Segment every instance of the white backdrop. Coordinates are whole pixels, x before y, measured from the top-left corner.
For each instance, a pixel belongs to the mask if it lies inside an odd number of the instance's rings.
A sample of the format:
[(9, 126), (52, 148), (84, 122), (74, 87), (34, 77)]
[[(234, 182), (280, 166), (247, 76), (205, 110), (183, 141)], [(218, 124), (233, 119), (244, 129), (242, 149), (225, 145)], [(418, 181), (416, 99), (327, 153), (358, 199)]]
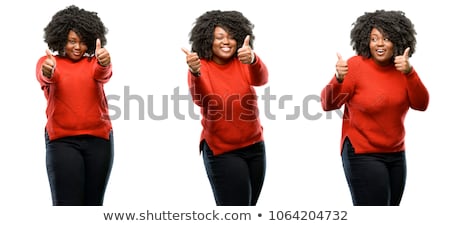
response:
[[(449, 201), (448, 130), (448, 58), (449, 46), (448, 9), (441, 3), (382, 0), (363, 4), (359, 1), (180, 1), (93, 1), (89, 0), (67, 1), (19, 1), (2, 2), (0, 8), (1, 46), (0, 65), (2, 101), (0, 115), (1, 124), (0, 191), (0, 221), (2, 225), (21, 225), (32, 223), (51, 225), (67, 224), (106, 225), (144, 225), (229, 224), (230, 222), (118, 221), (103, 221), (103, 212), (183, 212), (219, 210), (223, 212), (252, 212), (255, 220), (231, 222), (240, 225), (253, 225), (273, 222), (278, 225), (319, 224), (329, 225), (339, 223), (331, 221), (268, 221), (269, 211), (322, 210), (348, 211), (348, 221), (340, 222), (346, 225), (392, 223), (419, 223), (442, 222), (446, 219), (444, 208)], [(352, 206), (339, 155), (341, 119), (335, 112), (327, 118), (318, 101), (319, 93), (333, 75), (338, 51), (346, 58), (353, 55), (349, 40), (351, 25), (359, 15), (376, 9), (401, 10), (414, 22), (417, 33), (417, 51), (410, 60), (430, 92), (430, 103), (427, 112), (410, 111), (406, 119), (406, 137), (408, 172), (407, 183), (401, 207), (387, 208), (356, 208)], [(257, 89), (267, 149), (267, 173), (265, 183), (257, 206), (248, 208), (216, 208), (198, 148), (201, 121), (189, 116), (190, 102), (182, 100), (178, 103), (170, 98), (178, 92), (182, 98), (188, 95), (185, 58), (182, 47), (189, 48), (188, 34), (196, 18), (206, 11), (215, 9), (242, 11), (255, 25), (254, 50), (265, 62), (269, 70), (269, 84)], [(53, 14), (71, 4), (97, 12), (109, 30), (107, 48), (112, 56), (113, 77), (105, 86), (106, 95), (117, 97), (111, 101), (115, 142), (115, 159), (103, 207), (52, 207), (50, 191), (45, 166), (44, 126), (46, 101), (35, 77), (35, 66), (38, 58), (45, 54), (46, 45), (43, 40), (43, 30)], [(147, 111), (160, 116), (165, 110), (168, 117), (157, 121)], [(269, 92), (275, 100), (264, 101), (260, 98)], [(145, 108), (145, 114), (140, 116), (139, 107)], [(298, 108), (301, 114), (290, 119)], [(177, 113), (184, 115), (185, 119), (178, 118)], [(262, 213), (263, 217), (257, 218), (255, 213)], [(140, 104), (135, 98), (144, 98)], [(200, 114), (196, 106), (193, 113)]]

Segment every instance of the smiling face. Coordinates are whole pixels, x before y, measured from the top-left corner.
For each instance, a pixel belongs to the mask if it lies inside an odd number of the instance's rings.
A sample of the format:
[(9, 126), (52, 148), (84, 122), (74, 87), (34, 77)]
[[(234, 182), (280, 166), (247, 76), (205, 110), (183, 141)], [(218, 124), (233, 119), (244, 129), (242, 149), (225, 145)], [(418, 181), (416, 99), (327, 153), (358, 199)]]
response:
[(233, 58), (235, 53), (237, 50), (237, 43), (235, 39), (226, 31), (222, 28), (217, 26), (214, 31), (214, 40), (212, 46), (212, 51), (213, 53), (212, 60), (218, 64), (226, 64), (229, 60)]
[(383, 66), (391, 64), (393, 55), (394, 44), (377, 29), (373, 28), (370, 35), (370, 41), (369, 46), (371, 55), (375, 62), (379, 65)]
[(74, 61), (77, 61), (81, 59), (86, 52), (88, 48), (88, 47), (75, 32), (71, 30), (68, 34), (67, 41), (67, 42), (64, 49), (66, 57)]

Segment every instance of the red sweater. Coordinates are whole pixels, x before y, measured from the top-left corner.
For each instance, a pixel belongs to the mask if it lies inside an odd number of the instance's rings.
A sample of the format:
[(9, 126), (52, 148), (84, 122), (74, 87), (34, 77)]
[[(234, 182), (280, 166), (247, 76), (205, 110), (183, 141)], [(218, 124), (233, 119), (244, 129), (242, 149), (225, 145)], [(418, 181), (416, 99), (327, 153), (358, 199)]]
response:
[(47, 120), (46, 129), (51, 140), (69, 136), (80, 135), (89, 135), (109, 139), (109, 134), (112, 127), (109, 115), (107, 101), (106, 97), (104, 93), (103, 84), (109, 81), (112, 74), (112, 66), (103, 67), (98, 64), (95, 58), (90, 59), (86, 57), (77, 62), (74, 62), (67, 58), (56, 56), (56, 66), (53, 75), (50, 79), (42, 75), (41, 65), (47, 57), (45, 55), (38, 60), (36, 68), (36, 75), (42, 89), (47, 100), (47, 107), (46, 112)]
[(201, 75), (198, 77), (193, 76), (189, 71), (188, 76), (188, 82), (190, 90), (194, 103), (201, 107), (203, 129), (201, 135), (200, 140), (206, 140), (214, 155), (217, 155), (244, 147), (263, 140), (263, 131), (258, 114), (257, 96), (253, 86), (260, 86), (266, 84), (268, 80), (268, 71), (264, 63), (256, 56), (255, 61), (252, 65), (243, 64), (236, 58), (225, 65), (220, 65), (212, 61), (201, 59)]
[(381, 153), (405, 151), (405, 144), (404, 140), (405, 136), (404, 119), (409, 108), (422, 111), (426, 110), (429, 100), (429, 95), (427, 90), (414, 69), (407, 75), (397, 70), (394, 65), (383, 67), (379, 66), (371, 59), (365, 59), (360, 56), (354, 56), (348, 60), (348, 73), (342, 83), (338, 83), (334, 76), (326, 87), (321, 91), (322, 106), (325, 111), (338, 109), (345, 104), (342, 128), (341, 147), (341, 151), (345, 136), (349, 138), (355, 150), (355, 153)]

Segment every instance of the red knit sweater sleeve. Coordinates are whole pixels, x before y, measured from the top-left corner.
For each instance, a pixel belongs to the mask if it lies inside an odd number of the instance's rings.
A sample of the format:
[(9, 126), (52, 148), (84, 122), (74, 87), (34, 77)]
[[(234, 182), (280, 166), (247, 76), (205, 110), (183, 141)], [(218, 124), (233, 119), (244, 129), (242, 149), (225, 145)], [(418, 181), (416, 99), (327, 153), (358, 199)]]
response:
[(96, 63), (97, 64), (93, 64), (94, 68), (94, 79), (101, 83), (107, 83), (110, 79), (112, 75), (112, 64), (110, 63), (109, 65), (105, 66), (101, 66), (100, 64)]
[(268, 81), (268, 70), (266, 66), (262, 60), (255, 54), (255, 61), (254, 63), (249, 65), (249, 80), (251, 85), (256, 86), (260, 86), (265, 85)]
[[(206, 67), (201, 67), (200, 70), (200, 76), (194, 76), (188, 69), (187, 77), (188, 75), (188, 84), (190, 93), (194, 103), (199, 106), (201, 107), (203, 106), (202, 101), (203, 97), (208, 94), (212, 92), (211, 89), (210, 85), (208, 83), (205, 75), (207, 75), (208, 71)], [(200, 61), (204, 62), (204, 59)]]
[(38, 61), (36, 65), (36, 77), (39, 83), (41, 88), (44, 92), (45, 97), (48, 99), (49, 91), (49, 84), (56, 82), (59, 73), (55, 73), (56, 69), (57, 69), (55, 65), (55, 70), (51, 78), (49, 78), (43, 75), (42, 70), (42, 66), (47, 56), (42, 56)]
[(324, 111), (329, 111), (333, 110), (340, 109), (343, 104), (350, 99), (354, 89), (354, 85), (351, 76), (347, 76), (342, 83), (339, 83), (333, 73), (333, 77), (327, 85), (322, 89), (321, 96), (321, 104)]
[(422, 82), (419, 77), (417, 73), (414, 69), (411, 72), (407, 77), (407, 88), (408, 98), (410, 103), (410, 107), (415, 110), (425, 111), (427, 109), (429, 101), (429, 94), (427, 89)]
[(355, 56), (348, 59), (348, 72), (344, 79), (341, 83), (338, 82), (334, 73), (332, 78), (328, 84), (322, 89), (321, 94), (321, 104), (324, 111), (329, 111), (339, 109), (352, 97), (355, 89), (356, 79), (357, 75), (360, 65), (358, 57)]

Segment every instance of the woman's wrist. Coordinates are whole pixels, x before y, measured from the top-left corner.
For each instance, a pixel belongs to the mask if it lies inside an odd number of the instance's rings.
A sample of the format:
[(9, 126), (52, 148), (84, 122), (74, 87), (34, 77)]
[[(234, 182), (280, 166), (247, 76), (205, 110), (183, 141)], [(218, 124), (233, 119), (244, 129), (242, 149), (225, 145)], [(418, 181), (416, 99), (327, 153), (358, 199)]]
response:
[(335, 77), (338, 82), (338, 83), (342, 83), (344, 79), (344, 77), (339, 75), (340, 74), (336, 72), (335, 75)]

